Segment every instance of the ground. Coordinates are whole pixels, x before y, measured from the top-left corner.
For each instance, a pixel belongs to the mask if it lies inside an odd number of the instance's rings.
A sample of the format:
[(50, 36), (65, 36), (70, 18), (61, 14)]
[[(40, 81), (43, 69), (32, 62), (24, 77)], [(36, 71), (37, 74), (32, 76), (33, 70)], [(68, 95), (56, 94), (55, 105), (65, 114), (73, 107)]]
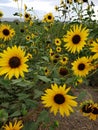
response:
[[(57, 120), (59, 123), (59, 127), (54, 130), (98, 130), (98, 117), (96, 121), (91, 121), (93, 120), (88, 119), (88, 117), (84, 117), (80, 111), (76, 111), (75, 113), (71, 114), (72, 115), (68, 117), (64, 116), (66, 117), (61, 117), (59, 114), (55, 116), (52, 114), (50, 114), (50, 115), (52, 119), (52, 121), (53, 121)], [(98, 102), (98, 87), (94, 86), (87, 86), (83, 85), (78, 88), (72, 90), (75, 94), (77, 97), (82, 91), (86, 92), (86, 94), (84, 98), (83, 97), (83, 101), (85, 99), (92, 99), (95, 101), (93, 102)], [(28, 117), (33, 120), (33, 121), (35, 120), (36, 122), (37, 113), (39, 113), (40, 109), (44, 108), (40, 106), (37, 111), (38, 112), (31, 112), (30, 115), (29, 113), (27, 118), (26, 116), (25, 119), (28, 120)], [(41, 124), (37, 130), (50, 130), (49, 127), (43, 129)], [(34, 113), (33, 114), (32, 118), (31, 116), (32, 115), (31, 113)]]

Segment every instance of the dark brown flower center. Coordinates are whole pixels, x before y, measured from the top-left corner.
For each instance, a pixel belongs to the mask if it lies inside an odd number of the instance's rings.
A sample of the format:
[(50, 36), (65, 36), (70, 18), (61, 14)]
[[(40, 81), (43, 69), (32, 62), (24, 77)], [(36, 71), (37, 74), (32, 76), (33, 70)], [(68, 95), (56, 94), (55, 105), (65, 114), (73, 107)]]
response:
[(83, 0), (83, 2), (88, 2), (88, 0)]
[(55, 103), (59, 104), (63, 104), (65, 101), (65, 97), (61, 94), (56, 94), (54, 97), (54, 99)]
[(98, 114), (98, 108), (94, 107), (92, 113), (94, 114)]
[(66, 58), (63, 58), (63, 61), (66, 61)]
[(3, 32), (4, 35), (7, 36), (11, 33), (10, 32), (8, 29), (4, 29)]
[(21, 63), (19, 58), (15, 56), (16, 57), (12, 57), (9, 61), (9, 64), (11, 68), (15, 68), (19, 67)]
[(87, 103), (89, 104), (84, 105), (82, 109), (82, 112), (87, 113), (93, 112), (92, 111), (92, 109), (91, 104)]
[(72, 39), (72, 41), (74, 44), (78, 44), (80, 42), (81, 38), (79, 35), (74, 35)]
[(25, 17), (28, 18), (30, 16), (27, 14), (25, 14)]
[(81, 71), (85, 69), (85, 64), (82, 63), (78, 65), (78, 69)]
[(52, 17), (50, 16), (48, 16), (48, 18), (50, 21)]
[(68, 70), (65, 68), (60, 68), (60, 72), (59, 70), (60, 75), (64, 76), (68, 74)]

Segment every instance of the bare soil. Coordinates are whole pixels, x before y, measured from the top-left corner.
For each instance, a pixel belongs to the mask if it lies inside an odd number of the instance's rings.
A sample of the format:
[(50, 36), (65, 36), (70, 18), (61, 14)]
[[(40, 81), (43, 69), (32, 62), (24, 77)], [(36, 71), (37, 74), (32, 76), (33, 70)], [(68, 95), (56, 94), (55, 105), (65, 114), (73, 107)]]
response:
[[(75, 111), (75, 113), (73, 113), (68, 117), (64, 116), (66, 117), (61, 117), (60, 114), (58, 114), (55, 116), (52, 114), (50, 114), (50, 115), (52, 119), (51, 122), (52, 120), (52, 122), (56, 120), (57, 122), (58, 120), (59, 124), (58, 128), (54, 129), (57, 130), (98, 130), (98, 117), (96, 121), (91, 120), (87, 117), (84, 117), (80, 111), (78, 110), (79, 111)], [(72, 90), (75, 95), (76, 96), (77, 96), (83, 91), (87, 92), (86, 93), (86, 95), (83, 99), (83, 101), (89, 99), (93, 99), (95, 103), (96, 101), (98, 104), (98, 87), (94, 86), (89, 86), (89, 87), (84, 85), (80, 86), (82, 87), (76, 88)], [(44, 109), (42, 108), (44, 107), (40, 106), (37, 111), (38, 112), (34, 112), (33, 111), (33, 116), (31, 117), (32, 114), (30, 114), (29, 115), (29, 118), (34, 121), (34, 120), (36, 121), (37, 116), (41, 109)], [(48, 125), (47, 128), (42, 128), (42, 125), (40, 125), (38, 129), (39, 130), (50, 130)], [(80, 104), (80, 101), (79, 102)]]

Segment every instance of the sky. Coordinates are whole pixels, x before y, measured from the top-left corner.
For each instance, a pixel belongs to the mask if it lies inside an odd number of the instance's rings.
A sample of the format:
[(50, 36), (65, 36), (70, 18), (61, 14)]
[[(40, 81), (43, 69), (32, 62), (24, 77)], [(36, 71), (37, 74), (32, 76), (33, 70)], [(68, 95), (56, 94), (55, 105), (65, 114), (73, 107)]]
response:
[[(43, 15), (47, 13), (51, 12), (55, 15), (57, 15), (57, 13), (54, 8), (56, 4), (58, 6), (60, 4), (60, 0), (18, 0), (19, 2), (19, 11), (21, 11), (21, 1), (23, 1), (22, 5), (26, 4), (29, 9), (32, 7), (33, 7), (33, 11), (32, 13), (36, 15), (36, 17), (37, 15), (39, 19), (42, 19)], [(18, 12), (18, 9), (17, 2), (15, 2), (12, 0), (0, 0), (0, 10), (2, 10), (4, 14), (4, 16), (2, 17), (7, 18), (18, 18), (12, 14), (16, 13), (14, 12)], [(96, 17), (98, 17), (98, 10), (97, 12), (98, 8), (98, 0), (92, 0), (95, 5), (95, 9)], [(23, 5), (22, 8), (24, 7)]]
[[(59, 0), (22, 0), (23, 1), (22, 6), (23, 4), (22, 9), (24, 6), (24, 4), (26, 4), (29, 10), (32, 6), (33, 7), (33, 11), (32, 13), (36, 15), (41, 18), (42, 18), (44, 14), (49, 13), (49, 12), (56, 13), (55, 8), (54, 10), (55, 5), (59, 5)], [(12, 15), (16, 12), (18, 12), (18, 7), (17, 2), (15, 2), (12, 0), (0, 0), (0, 10), (2, 10), (4, 14), (3, 18), (4, 17), (5, 18), (14, 17), (16, 17)], [(21, 0), (18, 0), (19, 2), (19, 8), (21, 12)]]

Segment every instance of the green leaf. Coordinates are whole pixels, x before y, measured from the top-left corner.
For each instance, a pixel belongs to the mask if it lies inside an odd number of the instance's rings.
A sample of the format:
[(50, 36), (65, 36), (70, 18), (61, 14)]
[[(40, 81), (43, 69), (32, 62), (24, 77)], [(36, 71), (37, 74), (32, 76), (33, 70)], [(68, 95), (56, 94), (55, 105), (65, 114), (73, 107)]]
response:
[(0, 112), (0, 121), (5, 122), (3, 121), (7, 121), (8, 117), (8, 114), (5, 109), (1, 109)]
[(23, 129), (21, 130), (38, 130), (38, 124), (36, 122), (30, 121), (28, 123), (27, 121), (24, 125)]
[(49, 62), (49, 58), (47, 56), (43, 56), (42, 59), (43, 59), (48, 62)]
[(35, 89), (34, 92), (34, 99), (38, 98), (39, 97), (43, 94), (43, 91), (42, 91)]
[(44, 122), (46, 123), (50, 122), (49, 113), (45, 110), (41, 111), (41, 113), (39, 115), (37, 122)]
[(45, 76), (42, 76), (38, 75), (37, 78), (47, 83), (51, 81), (50, 79)]
[(12, 114), (11, 113), (10, 117), (16, 117), (21, 115), (21, 112), (18, 110), (16, 111)]
[(20, 94), (17, 94), (19, 100), (23, 100), (27, 99), (30, 95), (28, 94), (22, 93), (18, 93)]
[(83, 99), (83, 97), (84, 99), (87, 94), (87, 92), (86, 91), (82, 91), (79, 95), (77, 99), (78, 99), (78, 101), (84, 100)]

